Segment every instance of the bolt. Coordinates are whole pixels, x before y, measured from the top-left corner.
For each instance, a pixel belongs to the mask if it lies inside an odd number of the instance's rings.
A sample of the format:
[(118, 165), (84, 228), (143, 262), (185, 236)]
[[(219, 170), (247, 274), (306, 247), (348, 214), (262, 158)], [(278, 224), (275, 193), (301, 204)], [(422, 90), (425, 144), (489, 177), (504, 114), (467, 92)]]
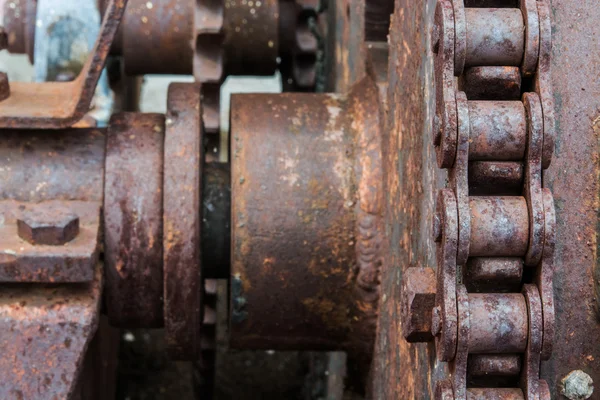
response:
[(24, 210), (22, 214), (17, 220), (17, 228), (19, 237), (34, 245), (62, 245), (74, 239), (79, 234), (79, 217), (75, 214), (59, 207), (38, 204), (35, 208)]
[(593, 379), (587, 374), (580, 370), (573, 370), (561, 380), (560, 385), (561, 394), (570, 400), (584, 400), (590, 398), (593, 393)]
[(5, 72), (0, 72), (0, 101), (2, 101), (6, 99), (10, 96), (10, 87), (9, 83), (8, 76)]
[(433, 269), (420, 267), (411, 267), (406, 269), (402, 278), (401, 307), (403, 335), (408, 342), (426, 342), (433, 339), (431, 332), (432, 313), (435, 303), (435, 288), (436, 290), (435, 275)]
[(432, 311), (431, 332), (433, 336), (437, 336), (441, 331), (441, 310), (440, 306), (435, 306)]

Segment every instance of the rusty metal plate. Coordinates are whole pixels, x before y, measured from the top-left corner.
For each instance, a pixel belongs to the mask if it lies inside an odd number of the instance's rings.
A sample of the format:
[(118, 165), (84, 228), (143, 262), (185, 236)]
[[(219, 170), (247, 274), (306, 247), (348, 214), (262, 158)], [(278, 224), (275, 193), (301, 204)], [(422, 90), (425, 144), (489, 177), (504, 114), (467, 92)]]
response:
[(56, 129), (68, 127), (79, 121), (89, 110), (96, 86), (105, 64), (113, 40), (127, 4), (127, 0), (111, 0), (106, 10), (98, 39), (89, 57), (77, 78), (71, 82), (10, 82), (11, 96), (0, 103), (0, 128), (35, 128)]
[(172, 83), (169, 87), (166, 118), (164, 184), (164, 212), (163, 221), (164, 227), (163, 244), (165, 339), (169, 353), (173, 358), (194, 360), (199, 357), (203, 316), (202, 296), (203, 292), (201, 273), (202, 177), (203, 155), (203, 130), (201, 120), (201, 85), (197, 83)]
[[(93, 280), (95, 267), (98, 259), (98, 243), (100, 228), (100, 213), (101, 203), (97, 202), (67, 201), (50, 201), (36, 204), (5, 200), (0, 202), (0, 282), (84, 282)], [(51, 209), (55, 207), (65, 208), (79, 217), (79, 232), (74, 239), (64, 244), (54, 245), (32, 244), (18, 235), (17, 223), (30, 210), (40, 209), (40, 207)]]
[(111, 324), (122, 327), (159, 327), (163, 325), (162, 299), (163, 287), (162, 259), (163, 211), (163, 171), (164, 115), (157, 114), (120, 113), (111, 118), (107, 139), (104, 212), (105, 250), (107, 285), (107, 306)]
[(102, 265), (96, 264), (93, 282), (81, 284), (61, 285), (1, 285), (0, 290), (0, 367), (3, 375), (0, 381), (0, 399), (38, 399), (42, 400), (67, 399), (74, 393), (82, 366), (86, 349), (97, 328), (102, 290)]
[(0, 146), (0, 199), (15, 200), (26, 202), (38, 202), (51, 199), (56, 200), (69, 200), (102, 201), (103, 193), (105, 142), (105, 131), (101, 129), (68, 129), (49, 133), (36, 130), (2, 130)]

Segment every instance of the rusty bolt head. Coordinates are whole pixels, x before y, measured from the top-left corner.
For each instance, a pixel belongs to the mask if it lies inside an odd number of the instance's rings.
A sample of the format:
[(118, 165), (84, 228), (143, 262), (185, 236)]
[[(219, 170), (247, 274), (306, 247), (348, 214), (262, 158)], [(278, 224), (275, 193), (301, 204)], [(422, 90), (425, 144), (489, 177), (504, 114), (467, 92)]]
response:
[(587, 374), (580, 370), (573, 370), (561, 380), (560, 385), (561, 394), (570, 400), (584, 400), (589, 398), (592, 396), (594, 387), (592, 378)]
[(5, 72), (0, 72), (0, 101), (7, 99), (10, 95), (10, 87), (9, 83), (8, 76)]
[(434, 272), (431, 268), (411, 267), (406, 270), (403, 277), (402, 294), (401, 300), (402, 302), (402, 328), (405, 339), (410, 342), (425, 342), (430, 341), (434, 338), (431, 332), (432, 312), (435, 302), (435, 276)]
[(18, 235), (23, 239), (34, 245), (62, 245), (74, 239), (79, 234), (79, 219), (77, 215), (59, 207), (49, 207), (45, 205), (38, 204), (34, 208), (24, 210), (22, 214), (17, 220)]

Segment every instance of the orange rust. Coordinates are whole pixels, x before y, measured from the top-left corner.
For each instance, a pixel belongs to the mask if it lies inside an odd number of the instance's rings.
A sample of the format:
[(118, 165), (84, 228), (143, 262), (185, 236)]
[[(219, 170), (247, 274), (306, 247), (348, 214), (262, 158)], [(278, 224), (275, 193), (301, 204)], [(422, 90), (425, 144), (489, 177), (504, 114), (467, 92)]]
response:
[(241, 95), (233, 97), (231, 137), (233, 158), (232, 163), (232, 310), (231, 341), (234, 346), (272, 348), (287, 348), (294, 342), (295, 348), (344, 349), (365, 355), (371, 350), (377, 307), (381, 233), (381, 154), (378, 89), (372, 80), (364, 80), (348, 95), (285, 94), (281, 95)]

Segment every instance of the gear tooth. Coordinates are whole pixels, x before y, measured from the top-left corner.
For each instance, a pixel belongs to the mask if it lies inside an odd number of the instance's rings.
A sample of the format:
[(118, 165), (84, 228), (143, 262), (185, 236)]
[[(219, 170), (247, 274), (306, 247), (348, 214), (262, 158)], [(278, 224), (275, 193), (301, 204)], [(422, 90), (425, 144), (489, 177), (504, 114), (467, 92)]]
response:
[(194, 76), (196, 80), (203, 83), (202, 88), (203, 122), (206, 134), (219, 134), (220, 128), (220, 87), (225, 77), (224, 64), (223, 34), (224, 18), (224, 7), (223, 0), (196, 0), (194, 24), (195, 28), (195, 39)]

